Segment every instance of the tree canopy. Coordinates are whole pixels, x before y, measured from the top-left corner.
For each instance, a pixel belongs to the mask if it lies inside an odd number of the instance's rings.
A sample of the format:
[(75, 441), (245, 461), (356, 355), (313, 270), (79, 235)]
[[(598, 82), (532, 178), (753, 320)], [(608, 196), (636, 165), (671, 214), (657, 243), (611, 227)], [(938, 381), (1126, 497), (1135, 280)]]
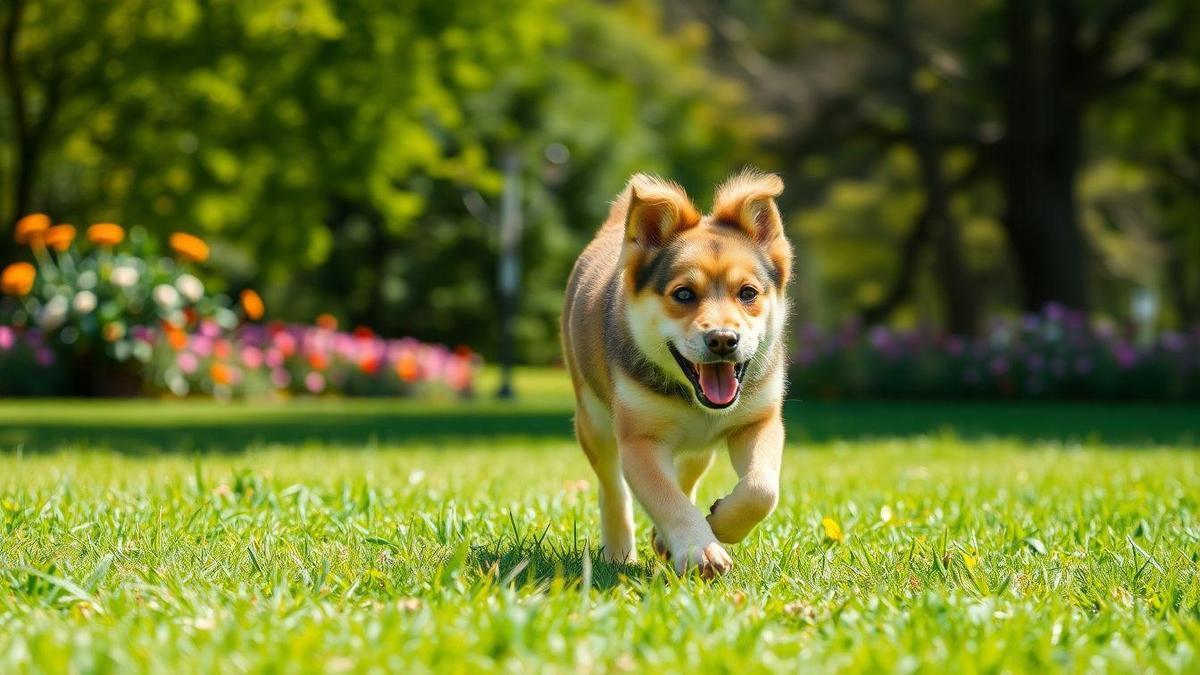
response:
[[(972, 332), (985, 310), (1035, 308), (1048, 301), (1122, 314), (1134, 288), (1152, 288), (1163, 295), (1166, 322), (1200, 319), (1200, 253), (1197, 100), (1200, 90), (1197, 11), (1185, 0), (1083, 2), (896, 0), (886, 2), (693, 0), (607, 2), (416, 0), (107, 1), (10, 0), (0, 12), (0, 217), (7, 223), (35, 209), (78, 224), (109, 220), (159, 231), (190, 230), (213, 243), (213, 282), (261, 287), (274, 316), (304, 320), (326, 311), (385, 332), (470, 345), (489, 354), (497, 341), (497, 224), (505, 158), (519, 159), (525, 232), (518, 337), (523, 358), (544, 362), (556, 358), (556, 320), (568, 268), (630, 173), (647, 170), (675, 178), (702, 202), (719, 179), (749, 163), (781, 172), (788, 183), (784, 206), (799, 247), (798, 290), (804, 315), (827, 321), (938, 318), (956, 332)], [(5, 235), (0, 258), (19, 256)]]

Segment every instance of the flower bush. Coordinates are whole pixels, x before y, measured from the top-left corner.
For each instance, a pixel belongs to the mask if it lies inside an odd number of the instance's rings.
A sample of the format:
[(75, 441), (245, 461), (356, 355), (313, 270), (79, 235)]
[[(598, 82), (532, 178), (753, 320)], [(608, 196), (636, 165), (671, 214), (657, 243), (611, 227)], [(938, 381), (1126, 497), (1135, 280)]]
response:
[(1052, 304), (1039, 313), (1013, 318), (993, 318), (980, 338), (969, 340), (926, 327), (900, 332), (879, 325), (866, 330), (853, 323), (829, 332), (812, 325), (802, 325), (797, 332), (789, 378), (791, 394), (802, 398), (885, 397), (1010, 398), (1200, 399), (1200, 325), (1187, 332), (1166, 332), (1151, 340), (1135, 340), (1133, 328), (1104, 320), (1090, 321), (1082, 314)]
[(409, 395), (437, 390), (469, 394), (479, 360), (466, 349), (454, 351), (409, 339), (385, 340), (362, 328), (352, 333), (338, 332), (335, 318), (324, 314), (315, 326), (257, 324), (266, 314), (265, 302), (253, 289), (242, 289), (235, 303), (228, 295), (210, 292), (193, 268), (209, 259), (209, 245), (195, 235), (177, 231), (167, 241), (173, 255), (164, 255), (144, 230), (103, 222), (86, 228), (87, 246), (77, 240), (75, 226), (53, 225), (47, 215), (34, 214), (21, 219), (14, 229), (14, 239), (29, 246), (34, 262), (13, 262), (0, 272), (0, 395), (208, 394), (223, 398), (274, 393), (370, 395)]

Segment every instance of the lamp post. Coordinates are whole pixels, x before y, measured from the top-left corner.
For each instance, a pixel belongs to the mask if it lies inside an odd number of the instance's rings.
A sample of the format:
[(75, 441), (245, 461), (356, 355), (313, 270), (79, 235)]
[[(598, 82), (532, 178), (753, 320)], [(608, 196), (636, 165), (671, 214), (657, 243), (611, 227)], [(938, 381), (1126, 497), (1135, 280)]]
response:
[(500, 337), (499, 352), (501, 371), (501, 382), (496, 397), (503, 399), (512, 399), (515, 395), (512, 379), (512, 371), (515, 360), (515, 328), (520, 277), (520, 247), (522, 228), (520, 171), (521, 160), (517, 150), (510, 150), (504, 158), (504, 184), (501, 209), (499, 260), (497, 271), (497, 284), (500, 296)]

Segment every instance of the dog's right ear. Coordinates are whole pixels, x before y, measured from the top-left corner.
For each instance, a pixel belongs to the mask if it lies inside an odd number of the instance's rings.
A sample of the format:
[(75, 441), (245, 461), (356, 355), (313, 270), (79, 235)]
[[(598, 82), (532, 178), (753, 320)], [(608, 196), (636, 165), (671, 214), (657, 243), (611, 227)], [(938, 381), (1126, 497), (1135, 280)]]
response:
[(646, 251), (663, 246), (681, 231), (699, 225), (700, 215), (684, 191), (678, 184), (645, 174), (635, 174), (630, 180), (626, 190), (625, 239)]

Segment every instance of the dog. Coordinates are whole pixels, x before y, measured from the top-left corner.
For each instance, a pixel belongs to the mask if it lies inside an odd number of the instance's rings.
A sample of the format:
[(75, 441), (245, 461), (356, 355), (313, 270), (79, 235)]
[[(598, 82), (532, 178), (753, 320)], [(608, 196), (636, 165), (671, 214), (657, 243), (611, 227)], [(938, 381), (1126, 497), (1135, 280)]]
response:
[[(634, 175), (612, 205), (607, 219), (577, 261), (569, 279), (562, 319), (563, 350), (576, 398), (575, 432), (599, 482), (602, 557), (611, 563), (637, 561), (631, 491), (653, 521), (651, 548), (681, 575), (692, 569), (707, 579), (729, 572), (733, 562), (724, 545), (741, 541), (777, 505), (784, 432), (781, 410), (785, 387), (785, 328), (789, 307), (786, 289), (794, 256), (775, 200), (784, 188), (779, 176), (748, 170), (727, 180), (716, 190), (712, 214), (701, 215), (679, 184), (644, 174)], [(720, 442), (725, 442), (739, 481), (729, 494), (715, 502), (706, 517), (694, 504), (697, 483), (711, 465)]]

